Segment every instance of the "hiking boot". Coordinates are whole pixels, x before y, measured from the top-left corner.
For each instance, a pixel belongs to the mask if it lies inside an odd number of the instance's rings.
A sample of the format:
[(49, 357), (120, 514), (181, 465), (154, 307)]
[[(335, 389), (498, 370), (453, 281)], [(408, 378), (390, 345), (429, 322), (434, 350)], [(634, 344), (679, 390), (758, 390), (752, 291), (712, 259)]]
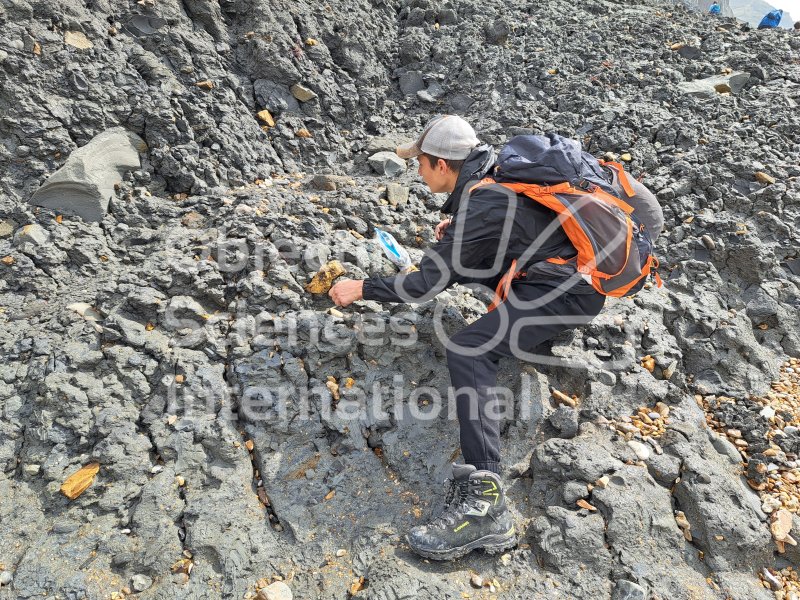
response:
[(515, 529), (511, 515), (507, 507), (499, 476), (489, 471), (477, 471), (474, 466), (453, 464), (453, 478), (449, 479), (444, 511), (428, 524), (412, 528), (406, 537), (411, 549), (421, 556), (436, 560), (451, 560), (462, 557), (473, 550), (482, 548), (491, 555), (511, 548), (517, 544)]

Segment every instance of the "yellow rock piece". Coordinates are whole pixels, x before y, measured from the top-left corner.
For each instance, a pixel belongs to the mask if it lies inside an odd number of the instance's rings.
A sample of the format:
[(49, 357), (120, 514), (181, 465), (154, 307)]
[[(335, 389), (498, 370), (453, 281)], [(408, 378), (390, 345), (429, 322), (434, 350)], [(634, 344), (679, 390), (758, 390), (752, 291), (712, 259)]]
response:
[(204, 81), (200, 81), (195, 84), (196, 86), (202, 88), (200, 89), (210, 90), (214, 88), (214, 83), (210, 80), (202, 80)]
[(332, 286), (334, 280), (338, 277), (345, 274), (345, 269), (339, 261), (334, 260), (326, 264), (317, 272), (309, 283), (305, 287), (306, 291), (315, 294), (323, 294), (328, 292)]
[(330, 391), (334, 401), (338, 401), (340, 398), (339, 385), (334, 376), (327, 376), (326, 386)]
[(100, 467), (100, 463), (92, 463), (85, 466), (69, 477), (61, 486), (60, 491), (71, 500), (75, 500), (84, 492), (88, 489), (93, 482), (95, 477), (99, 471)]
[(67, 31), (64, 36), (64, 40), (66, 44), (79, 49), (89, 49), (93, 47), (93, 43), (88, 39), (86, 35), (81, 32), (71, 31)]
[(773, 184), (777, 181), (774, 178), (766, 173), (762, 172), (757, 172), (753, 175), (758, 182), (766, 184)]
[(575, 408), (577, 405), (577, 400), (558, 390), (553, 388), (551, 389), (551, 393), (554, 398), (558, 403), (566, 405)]
[(271, 127), (275, 127), (275, 122), (273, 117), (270, 112), (266, 109), (258, 112), (257, 115), (260, 120), (264, 122), (267, 126)]

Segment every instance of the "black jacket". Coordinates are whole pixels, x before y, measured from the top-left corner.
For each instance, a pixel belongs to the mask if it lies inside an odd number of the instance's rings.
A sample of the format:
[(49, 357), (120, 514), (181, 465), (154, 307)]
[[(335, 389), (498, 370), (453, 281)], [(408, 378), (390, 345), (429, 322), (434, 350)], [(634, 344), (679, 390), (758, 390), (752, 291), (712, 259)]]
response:
[[(363, 299), (384, 302), (418, 302), (427, 301), (454, 283), (479, 283), (494, 289), (502, 275), (510, 268), (512, 259), (520, 259), (516, 268), (520, 270), (550, 257), (570, 258), (576, 255), (576, 251), (558, 222), (555, 212), (523, 196), (519, 196), (497, 185), (481, 187), (470, 193), (470, 189), (489, 172), (495, 162), (495, 153), (489, 145), (476, 147), (465, 161), (454, 190), (442, 206), (442, 212), (453, 214), (452, 221), (441, 240), (427, 250), (419, 265), (419, 271), (388, 277), (372, 277), (364, 281)], [(556, 285), (564, 280), (565, 275), (546, 279)]]

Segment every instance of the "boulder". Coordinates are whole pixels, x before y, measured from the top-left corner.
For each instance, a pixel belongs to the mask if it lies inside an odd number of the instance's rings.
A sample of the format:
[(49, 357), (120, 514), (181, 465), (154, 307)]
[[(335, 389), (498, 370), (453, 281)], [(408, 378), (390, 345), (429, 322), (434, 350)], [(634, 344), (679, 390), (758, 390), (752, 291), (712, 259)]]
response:
[(704, 97), (712, 97), (718, 93), (731, 93), (735, 94), (740, 92), (749, 79), (750, 74), (745, 72), (738, 72), (725, 75), (720, 75), (707, 78), (679, 83), (678, 88), (683, 92), (689, 95)]
[(30, 246), (37, 246), (42, 245), (47, 242), (49, 235), (47, 231), (38, 224), (28, 224), (18, 230), (14, 237), (14, 241), (17, 246), (23, 248)]
[(109, 201), (115, 193), (114, 186), (120, 182), (125, 172), (141, 167), (139, 154), (147, 149), (145, 142), (136, 135), (127, 131), (121, 127), (115, 127), (97, 135), (90, 142), (73, 152), (62, 167), (51, 176), (33, 195), (30, 200), (31, 204), (52, 209), (60, 213), (76, 215), (87, 221), (94, 222), (101, 221), (108, 210)]
[(370, 165), (377, 174), (393, 177), (405, 172), (407, 166), (405, 161), (399, 157), (393, 152), (383, 151), (371, 155), (368, 160)]

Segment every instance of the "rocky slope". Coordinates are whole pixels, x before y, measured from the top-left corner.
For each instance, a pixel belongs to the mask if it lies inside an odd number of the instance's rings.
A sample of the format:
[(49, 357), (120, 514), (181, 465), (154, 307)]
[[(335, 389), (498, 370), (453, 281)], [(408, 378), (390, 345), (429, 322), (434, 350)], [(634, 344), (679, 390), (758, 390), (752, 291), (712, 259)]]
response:
[[(800, 356), (800, 138), (800, 36), (787, 31), (744, 32), (734, 20), (711, 20), (670, 3), (567, 2), (382, 0), (323, 3), (274, 0), (95, 2), (13, 0), (0, 4), (0, 504), (0, 598), (251, 598), (283, 579), (297, 598), (770, 598), (768, 579), (780, 598), (792, 598), (791, 572), (773, 575), (799, 558), (792, 545), (779, 554), (769, 515), (797, 510), (798, 396), (793, 358)], [(622, 154), (662, 201), (668, 229), (657, 244), (666, 285), (608, 305), (591, 326), (558, 340), (537, 362), (505, 362), (500, 382), (516, 392), (504, 431), (507, 482), (522, 536), (520, 547), (498, 558), (477, 553), (445, 566), (417, 560), (402, 543), (402, 532), (434, 510), (458, 437), (452, 418), (414, 419), (430, 402), (414, 392), (422, 385), (446, 398), (448, 380), (438, 326), (451, 333), (484, 311), (479, 293), (457, 288), (419, 306), (383, 306), (365, 301), (340, 312), (302, 288), (325, 261), (337, 257), (352, 277), (393, 269), (369, 241), (377, 225), (394, 233), (416, 259), (431, 241), (439, 203), (409, 170), (391, 177), (374, 173), (384, 163), (369, 159), (444, 110), (464, 114), (485, 141), (500, 145), (514, 133), (555, 131), (582, 139), (590, 152)], [(28, 200), (82, 145), (116, 126), (136, 135), (140, 166), (128, 168), (101, 220), (85, 220), (64, 209), (36, 207)], [(61, 488), (87, 465), (100, 465), (87, 489), (70, 501)], [(345, 412), (377, 388), (386, 392), (354, 421)], [(578, 397), (577, 407), (555, 405), (550, 387)]]

